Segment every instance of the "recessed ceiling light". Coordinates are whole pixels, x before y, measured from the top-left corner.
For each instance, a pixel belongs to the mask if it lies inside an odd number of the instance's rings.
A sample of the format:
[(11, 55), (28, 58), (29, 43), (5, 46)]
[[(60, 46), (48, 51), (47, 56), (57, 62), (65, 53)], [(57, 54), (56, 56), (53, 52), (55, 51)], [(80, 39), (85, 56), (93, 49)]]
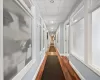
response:
[(52, 24), (55, 22), (51, 21)]
[(54, 3), (54, 0), (50, 0), (50, 3)]
[(51, 29), (53, 30), (55, 28), (52, 27)]
[(77, 22), (77, 19), (75, 19), (74, 22)]

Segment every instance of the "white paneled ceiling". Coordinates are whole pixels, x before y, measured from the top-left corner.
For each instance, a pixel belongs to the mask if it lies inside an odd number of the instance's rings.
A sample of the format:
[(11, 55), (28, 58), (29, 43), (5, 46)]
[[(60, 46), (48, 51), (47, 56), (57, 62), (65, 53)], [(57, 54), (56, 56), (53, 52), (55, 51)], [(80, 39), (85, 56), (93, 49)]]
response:
[[(44, 18), (46, 25), (50, 27), (51, 24), (51, 27), (58, 27), (58, 23), (59, 25), (60, 23), (65, 21), (70, 13), (71, 13), (72, 10), (73, 12), (73, 8), (74, 10), (77, 5), (75, 4), (78, 4), (82, 1), (80, 0), (33, 0), (37, 2), (36, 3), (38, 6), (42, 17)], [(54, 3), (50, 3), (53, 1), (54, 1)], [(50, 22), (54, 21), (53, 22), (53, 23)]]

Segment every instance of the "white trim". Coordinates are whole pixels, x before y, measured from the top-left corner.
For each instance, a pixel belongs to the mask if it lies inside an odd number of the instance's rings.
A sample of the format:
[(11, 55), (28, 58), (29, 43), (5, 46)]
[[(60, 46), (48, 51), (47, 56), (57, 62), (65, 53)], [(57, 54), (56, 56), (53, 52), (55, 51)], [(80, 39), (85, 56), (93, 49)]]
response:
[(66, 48), (65, 50), (66, 46), (65, 47), (66, 43), (66, 25), (68, 24), (64, 24), (64, 34), (63, 32), (64, 38), (64, 55), (66, 51), (65, 52)]
[[(92, 19), (91, 14), (92, 10), (96, 9), (99, 7), (100, 7), (100, 0), (98, 3), (94, 3), (97, 5), (95, 5), (92, 7), (91, 8), (91, 4), (90, 0), (86, 0), (82, 1), (84, 2), (84, 16), (85, 18), (84, 19), (85, 23), (84, 21), (85, 25), (84, 23), (85, 27), (84, 26), (85, 32), (84, 31), (85, 36), (85, 41), (84, 45), (85, 43), (84, 57), (84, 61), (82, 61), (78, 55), (74, 55), (77, 53), (74, 54), (72, 51), (71, 54), (80, 61), (87, 67), (97, 74), (98, 75), (100, 76), (100, 72), (96, 67), (95, 65), (94, 67), (92, 63), (91, 65), (92, 59), (92, 47), (91, 49), (92, 45), (91, 39), (92, 41), (91, 37), (93, 36), (91, 36), (92, 32), (91, 34), (92, 30), (92, 26), (91, 22), (92, 24), (91, 19), (92, 21), (91, 17)], [(70, 17), (70, 24), (71, 26), (72, 21), (71, 21), (73, 17), (77, 12), (83, 4), (81, 3), (72, 14)], [(71, 39), (72, 35), (72, 30), (70, 26), (70, 36), (71, 36), (70, 39), (70, 51), (71, 51), (73, 43), (72, 40), (74, 39)], [(93, 8), (94, 6), (94, 9)]]
[(70, 60), (69, 62), (71, 66), (80, 78), (82, 80), (86, 80), (82, 75), (72, 63)]
[(33, 18), (33, 15), (31, 11), (27, 6), (23, 0), (13, 0), (17, 5), (18, 3), (18, 7), (19, 6), (32, 18)]
[(83, 19), (85, 18), (83, 17), (77, 20), (77, 21), (72, 23), (71, 26), (75, 25), (77, 23)]
[(84, 18), (84, 14), (83, 16), (80, 17), (82, 18), (78, 18), (77, 21), (73, 20), (75, 17), (76, 16), (77, 16), (83, 8), (84, 11), (84, 5), (80, 7), (79, 10), (75, 13), (71, 19), (71, 26), (75, 24), (80, 21), (80, 20)]
[[(75, 71), (80, 78), (81, 80), (85, 80), (85, 79), (81, 74), (75, 67), (70, 60), (69, 62), (71, 66)], [(69, 57), (69, 55), (60, 54), (61, 56), (65, 56)], [(58, 52), (59, 52), (59, 51), (58, 50)], [(77, 57), (77, 59), (78, 59), (78, 58)]]
[(25, 75), (30, 69), (34, 64), (36, 60), (34, 60), (30, 61), (18, 74), (11, 80), (22, 80), (22, 79)]
[(32, 80), (35, 80), (40, 68), (45, 57), (45, 55), (44, 55), (36, 71), (34, 75)]
[(93, 6), (91, 1), (91, 9), (90, 7), (89, 12), (93, 12), (94, 11), (98, 8), (100, 7), (100, 1), (96, 1), (98, 2), (93, 4)]
[(69, 55), (70, 54), (66, 54), (62, 53), (64, 54), (60, 54), (60, 56), (66, 56), (68, 59)]
[(36, 20), (35, 16), (36, 17), (35, 13), (36, 15), (35, 6), (32, 6), (31, 8), (32, 10), (31, 11), (34, 16), (34, 19), (32, 19), (32, 31), (31, 29), (32, 33), (31, 35), (32, 37), (32, 41), (33, 39), (32, 44), (32, 59), (36, 59), (36, 55), (35, 48), (36, 48), (34, 43), (35, 43), (34, 37), (35, 39), (34, 34), (35, 36), (34, 28), (37, 28), (33, 26), (36, 26), (35, 22)]
[[(65, 26), (64, 24), (64, 54), (66, 55), (67, 54), (68, 55), (69, 46), (68, 42), (69, 44), (69, 23), (68, 25), (69, 21)], [(66, 37), (67, 37), (67, 38), (66, 39)], [(67, 46), (68, 47), (66, 47), (66, 46)], [(67, 51), (66, 49), (67, 48)]]
[(73, 18), (76, 13), (77, 15), (77, 13), (84, 4), (84, 0), (78, 5), (79, 6), (75, 9), (74, 13), (73, 11), (70, 17), (72, 19)]
[(3, 74), (4, 76), (3, 69), (4, 71), (3, 66), (3, 0), (0, 0), (0, 80), (5, 80), (2, 78), (4, 78)]
[(72, 55), (83, 63), (85, 62), (80, 58), (81, 57), (75, 54), (78, 54), (73, 51), (71, 51), (71, 53)]
[(86, 65), (88, 68), (89, 68), (99, 76), (100, 76), (100, 70), (98, 70), (96, 66), (90, 64)]
[(68, 59), (70, 55), (69, 53), (64, 55), (67, 57)]
[[(82, 75), (75, 67), (70, 60), (69, 62), (71, 66), (75, 71), (80, 78), (81, 80), (85, 80), (85, 79)], [(61, 54), (59, 55), (64, 56), (65, 56), (67, 55)], [(68, 54), (67, 57), (69, 56)], [(58, 50), (58, 52), (59, 52), (59, 51)]]
[(60, 56), (65, 56), (65, 54), (64, 53), (60, 53), (59, 52)]
[(72, 53), (70, 54), (73, 56), (83, 64), (88, 68), (90, 69), (95, 73), (100, 76), (100, 73), (97, 69), (97, 68), (90, 64), (85, 64), (85, 62), (81, 60), (78, 56)]

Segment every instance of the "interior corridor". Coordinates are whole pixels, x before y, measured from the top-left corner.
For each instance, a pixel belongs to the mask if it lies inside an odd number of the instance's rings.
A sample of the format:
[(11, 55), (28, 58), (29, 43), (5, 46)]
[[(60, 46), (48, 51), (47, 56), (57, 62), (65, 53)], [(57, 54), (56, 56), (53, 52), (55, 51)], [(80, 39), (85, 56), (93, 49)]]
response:
[(0, 0), (0, 80), (100, 80), (100, 0)]
[(42, 63), (37, 76), (36, 79), (37, 80), (81, 80), (77, 74), (78, 73), (74, 73), (76, 72), (74, 71), (69, 63), (68, 58), (64, 56), (60, 56), (59, 53), (53, 43), (52, 43), (48, 49), (46, 53), (45, 57)]

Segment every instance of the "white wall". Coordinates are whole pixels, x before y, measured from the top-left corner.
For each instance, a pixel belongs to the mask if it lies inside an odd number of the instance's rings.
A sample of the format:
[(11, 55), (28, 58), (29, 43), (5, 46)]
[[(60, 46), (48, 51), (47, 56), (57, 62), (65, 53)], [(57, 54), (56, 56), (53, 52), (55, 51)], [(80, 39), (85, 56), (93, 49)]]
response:
[[(62, 22), (59, 26), (59, 27), (56, 33), (56, 45), (60, 53), (60, 54), (64, 54), (64, 24)], [(57, 43), (57, 41), (58, 41), (58, 42)]]
[(100, 63), (97, 62), (100, 61), (100, 21), (99, 23), (100, 19), (100, 8), (96, 10), (92, 13), (92, 52), (93, 56), (92, 57), (92, 62), (93, 60), (92, 64), (96, 66), (100, 69)]
[(60, 51), (60, 26), (57, 30), (56, 35), (56, 46)]
[(74, 55), (76, 55), (82, 60), (84, 60), (84, 19), (81, 19), (81, 20), (71, 26), (73, 29), (73, 36), (72, 34), (73, 40), (73, 50), (72, 50)]
[[(93, 15), (91, 15), (92, 11), (93, 11), (97, 8), (100, 7), (100, 0), (92, 0), (90, 1), (93, 1), (92, 6), (91, 8), (91, 2), (89, 2), (90, 0), (84, 0), (77, 8), (72, 14), (70, 17), (70, 50), (69, 57), (68, 57), (71, 63), (76, 69), (75, 71), (80, 74), (82, 78), (83, 77), (86, 80), (100, 80), (100, 67), (95, 66), (97, 65), (100, 65), (98, 61), (99, 61), (100, 57), (99, 52), (99, 43), (98, 41), (100, 40), (99, 37), (99, 31), (100, 33), (99, 28), (99, 16), (100, 14), (98, 13), (92, 13), (94, 14), (94, 17), (92, 17)], [(76, 53), (74, 54), (70, 51), (73, 50), (73, 47), (77, 49)], [(91, 63), (93, 60), (94, 59), (95, 59), (94, 61), (95, 65), (94, 67)], [(86, 8), (82, 9), (83, 3), (86, 3), (83, 5), (85, 5), (84, 7)], [(75, 32), (76, 31), (77, 32), (73, 34), (73, 27)], [(84, 23), (82, 19), (82, 18), (84, 17)], [(77, 36), (73, 38), (73, 35)], [(82, 59), (83, 56), (84, 62)], [(99, 12), (99, 11), (100, 10), (96, 11)], [(75, 34), (78, 33), (77, 35)], [(81, 11), (80, 9), (81, 7)], [(82, 11), (82, 15), (81, 13)], [(92, 21), (93, 19), (93, 23)], [(92, 46), (92, 50), (91, 48)], [(76, 24), (73, 24), (74, 23)], [(79, 56), (76, 56), (77, 55)]]

